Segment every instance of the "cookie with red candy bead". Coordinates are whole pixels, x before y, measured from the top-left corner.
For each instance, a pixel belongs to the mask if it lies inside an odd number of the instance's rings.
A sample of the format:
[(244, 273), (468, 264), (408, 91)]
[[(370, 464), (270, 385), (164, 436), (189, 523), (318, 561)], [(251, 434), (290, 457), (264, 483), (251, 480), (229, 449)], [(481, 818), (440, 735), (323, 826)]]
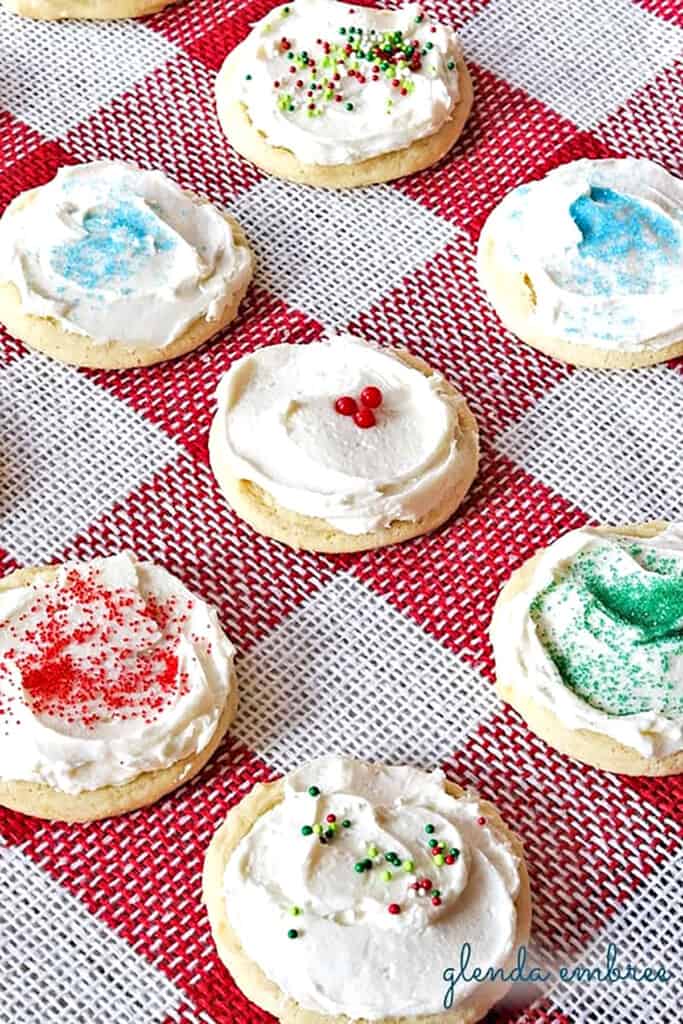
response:
[(478, 425), (461, 394), (440, 374), (407, 352), (376, 347), (345, 333), (305, 345), (282, 344), (259, 349), (236, 361), (220, 382), (217, 393), (218, 408), (211, 428), (209, 447), (212, 470), (232, 509), (259, 532), (297, 548), (326, 552), (354, 551), (384, 546), (424, 534), (443, 524), (457, 510), (476, 474), (478, 459)]

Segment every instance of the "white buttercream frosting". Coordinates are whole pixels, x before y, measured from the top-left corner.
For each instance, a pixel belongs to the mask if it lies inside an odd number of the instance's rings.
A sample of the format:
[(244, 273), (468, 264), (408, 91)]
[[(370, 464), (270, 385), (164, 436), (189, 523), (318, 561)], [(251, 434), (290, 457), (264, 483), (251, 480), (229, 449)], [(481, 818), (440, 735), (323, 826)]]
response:
[[(526, 275), (535, 296), (533, 322), (538, 332), (575, 344), (604, 349), (631, 351), (662, 348), (683, 337), (683, 182), (650, 160), (628, 158), (599, 160), (583, 159), (558, 167), (541, 180), (513, 189), (490, 215), (483, 237), (494, 240), (496, 265), (506, 272)], [(486, 246), (479, 253), (486, 260)]]
[[(235, 478), (254, 482), (285, 508), (303, 515), (322, 518), (342, 532), (356, 535), (388, 526), (395, 521), (417, 521), (445, 500), (461, 474), (466, 452), (458, 416), (465, 402), (437, 372), (427, 376), (400, 360), (393, 351), (378, 349), (350, 335), (338, 335), (316, 343), (301, 345), (283, 344), (261, 349), (238, 360), (220, 382), (217, 393), (218, 408), (214, 428), (217, 449), (211, 456), (221, 460)], [(383, 398), (381, 406), (374, 410), (377, 425), (365, 430), (357, 426), (352, 417), (338, 414), (334, 402), (341, 396), (358, 397), (367, 386), (380, 388)]]
[(165, 570), (125, 554), (60, 566), (54, 576), (37, 576), (32, 582), (0, 591), (0, 779), (38, 782), (71, 794), (127, 782), (146, 771), (162, 769), (202, 750), (211, 740), (232, 688), (233, 648), (220, 627), (215, 611)]
[(14, 199), (0, 221), (0, 282), (14, 284), (19, 291), (23, 312), (56, 321), (62, 328), (100, 343), (115, 341), (145, 350), (167, 347), (197, 320), (216, 321), (251, 277), (252, 259), (249, 249), (235, 240), (232, 227), (221, 213), (209, 203), (188, 194), (161, 172), (142, 170), (127, 163), (106, 160), (62, 168), (49, 183)]
[(601, 534), (589, 528), (569, 532), (540, 554), (525, 589), (498, 607), (492, 623), (491, 636), (502, 680), (551, 710), (567, 728), (590, 730), (610, 737), (648, 757), (661, 757), (683, 749), (683, 525), (672, 525), (648, 540), (623, 534)]
[[(230, 856), (223, 879), (227, 918), (247, 956), (288, 996), (304, 1008), (318, 1013), (370, 1020), (443, 1012), (444, 970), (458, 964), (461, 947), (468, 942), (472, 948), (472, 965), (500, 968), (513, 953), (517, 939), (516, 899), (520, 889), (520, 861), (501, 830), (485, 819), (474, 795), (455, 798), (445, 792), (442, 772), (426, 773), (409, 767), (384, 767), (332, 756), (307, 765), (284, 779), (284, 799), (258, 819)], [(453, 989), (453, 1007), (462, 1006), (483, 983), (459, 981)], [(335, 831), (330, 838), (302, 834), (302, 825), (329, 827), (327, 815), (335, 815)], [(451, 863), (437, 864), (428, 840), (442, 843)], [(419, 880), (429, 880), (428, 888), (411, 888)], [(386, 853), (394, 853), (401, 864), (388, 862)], [(309, 795), (311, 785), (320, 791), (318, 796)], [(299, 934), (293, 939), (287, 936), (292, 927)], [(399, 913), (388, 912), (390, 904), (399, 907)], [(354, 869), (365, 860), (365, 870)]]
[(238, 52), (238, 67), (229, 55), (224, 70), (237, 77), (240, 98), (251, 121), (270, 145), (288, 148), (302, 163), (321, 165), (347, 164), (401, 149), (438, 131), (452, 115), (460, 97), (457, 63), (462, 53), (454, 30), (425, 16), (417, 3), (395, 11), (355, 6), (327, 0), (297, 0), (289, 5), (276, 7), (255, 25)]

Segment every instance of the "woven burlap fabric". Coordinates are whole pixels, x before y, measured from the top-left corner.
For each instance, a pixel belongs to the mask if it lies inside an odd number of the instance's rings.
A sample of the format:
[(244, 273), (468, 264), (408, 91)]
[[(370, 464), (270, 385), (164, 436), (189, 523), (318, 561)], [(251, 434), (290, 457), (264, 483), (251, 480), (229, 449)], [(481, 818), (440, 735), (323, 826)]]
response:
[[(483, 220), (508, 189), (569, 159), (629, 154), (650, 157), (681, 174), (680, 5), (674, 0), (472, 0), (431, 3), (425, 9), (459, 28), (476, 91), (473, 115), (451, 158), (417, 177), (353, 193), (318, 191), (267, 178), (233, 153), (219, 130), (212, 100), (215, 74), (225, 56), (270, 4), (189, 0), (141, 22), (40, 24), (0, 15), (0, 203), (50, 178), (61, 164), (114, 156), (165, 170), (183, 185), (231, 208), (258, 252), (259, 270), (238, 322), (214, 343), (172, 364), (137, 371), (93, 372), (59, 366), (0, 335), (0, 569), (130, 548), (159, 562), (216, 605), (238, 648), (242, 706), (230, 738), (199, 778), (157, 806), (111, 822), (67, 827), (0, 812), (0, 1020), (18, 1024), (228, 1024), (266, 1020), (235, 988), (215, 954), (199, 895), (202, 853), (227, 810), (253, 785), (328, 749), (428, 767), (442, 763), (454, 781), (480, 789), (525, 841), (535, 903), (534, 956), (545, 963), (599, 962), (612, 941), (625, 963), (666, 963), (676, 978), (653, 986), (560, 983), (522, 992), (510, 1019), (519, 1024), (679, 1024), (681, 1004), (680, 912), (683, 781), (622, 779), (573, 764), (544, 746), (494, 697), (487, 627), (492, 606), (505, 577), (537, 548), (582, 523), (681, 517), (683, 375), (679, 364), (626, 373), (575, 371), (525, 347), (504, 331), (475, 283), (474, 252)], [(217, 380), (236, 358), (260, 345), (315, 339), (329, 326), (345, 326), (380, 344), (404, 345), (447, 375), (463, 392), (481, 424), (483, 457), (479, 479), (457, 518), (435, 535), (382, 551), (339, 557), (299, 554), (256, 535), (227, 510), (208, 468), (207, 437)]]

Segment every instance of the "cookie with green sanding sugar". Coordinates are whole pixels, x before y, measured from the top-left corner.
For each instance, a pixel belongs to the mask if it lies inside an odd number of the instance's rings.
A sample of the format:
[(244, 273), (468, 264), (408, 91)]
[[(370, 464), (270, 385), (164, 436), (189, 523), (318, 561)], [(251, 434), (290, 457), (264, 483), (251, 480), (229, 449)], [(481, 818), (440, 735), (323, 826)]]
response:
[(584, 528), (570, 532), (536, 554), (513, 573), (498, 598), (491, 625), (498, 693), (522, 715), (528, 726), (554, 748), (578, 760), (604, 770), (631, 775), (661, 776), (683, 772), (683, 525), (659, 522), (619, 527)]

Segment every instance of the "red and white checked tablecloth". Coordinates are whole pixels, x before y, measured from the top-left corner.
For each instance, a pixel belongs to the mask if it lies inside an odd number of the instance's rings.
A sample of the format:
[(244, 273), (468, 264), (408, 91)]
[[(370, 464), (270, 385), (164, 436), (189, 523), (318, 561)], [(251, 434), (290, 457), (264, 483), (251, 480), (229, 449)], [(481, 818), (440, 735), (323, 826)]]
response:
[[(123, 372), (79, 371), (46, 359), (0, 332), (0, 569), (130, 549), (167, 567), (217, 607), (238, 648), (242, 705), (230, 737), (198, 778), (153, 808), (102, 823), (73, 827), (0, 811), (0, 1020), (5, 1024), (227, 1024), (268, 1019), (239, 993), (217, 958), (199, 895), (205, 845), (225, 814), (254, 784), (328, 750), (427, 767), (443, 764), (450, 776), (495, 801), (525, 843), (535, 901), (534, 954), (540, 960), (601, 962), (611, 941), (623, 962), (665, 964), (675, 975), (668, 984), (556, 984), (522, 994), (509, 1018), (521, 1024), (679, 1024), (683, 1015), (682, 899), (683, 779), (627, 779), (580, 767), (550, 750), (494, 697), (487, 623), (497, 592), (510, 571), (538, 547), (581, 523), (683, 516), (683, 364), (622, 373), (575, 370), (530, 350), (503, 330), (476, 283), (473, 255), (483, 220), (508, 189), (577, 157), (648, 156), (681, 174), (683, 20), (680, 0), (434, 0), (426, 8), (459, 29), (476, 90), (474, 113), (452, 156), (435, 169), (389, 185), (348, 192), (317, 191), (266, 177), (231, 151), (219, 129), (213, 105), (213, 78), (224, 57), (271, 5), (270, 0), (191, 0), (140, 22), (34, 24), (0, 12), (0, 208), (21, 190), (45, 182), (64, 164), (114, 156), (161, 170), (235, 212), (258, 252), (259, 272), (238, 321), (216, 341), (169, 365)], [(315, 339), (328, 326), (344, 326), (378, 343), (402, 342), (458, 384), (480, 420), (483, 454), (480, 476), (460, 514), (438, 534), (382, 551), (336, 557), (301, 554), (258, 536), (227, 509), (208, 468), (207, 437), (216, 382), (234, 359), (260, 345)]]

